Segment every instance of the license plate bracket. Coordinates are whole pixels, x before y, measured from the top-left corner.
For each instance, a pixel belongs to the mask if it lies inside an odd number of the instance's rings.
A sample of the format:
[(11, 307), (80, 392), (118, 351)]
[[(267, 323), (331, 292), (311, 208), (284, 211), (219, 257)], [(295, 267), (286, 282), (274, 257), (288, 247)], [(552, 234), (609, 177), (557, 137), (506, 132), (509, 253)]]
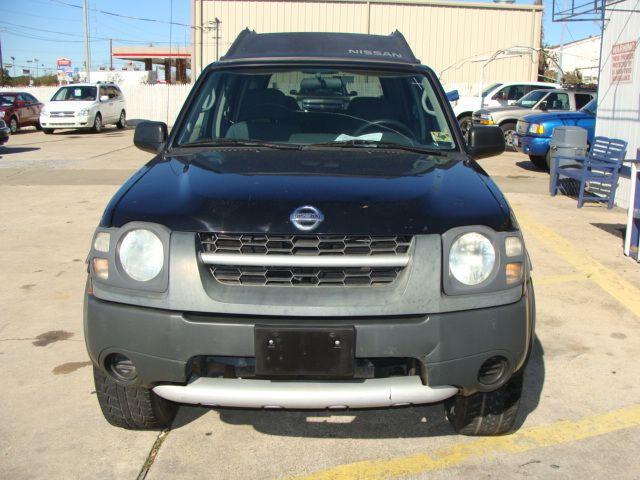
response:
[(282, 326), (256, 325), (254, 329), (255, 353), (256, 360), (255, 371), (256, 375), (265, 376), (303, 376), (326, 377), (352, 377), (354, 372), (355, 354), (355, 330), (353, 326), (342, 326), (338, 327), (328, 326)]

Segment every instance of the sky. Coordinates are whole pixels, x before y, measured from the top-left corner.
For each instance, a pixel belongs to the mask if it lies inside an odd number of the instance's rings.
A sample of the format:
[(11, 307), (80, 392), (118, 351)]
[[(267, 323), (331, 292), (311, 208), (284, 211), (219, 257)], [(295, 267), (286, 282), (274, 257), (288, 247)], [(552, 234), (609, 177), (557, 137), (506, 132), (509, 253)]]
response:
[[(44, 69), (48, 71), (54, 70), (56, 59), (62, 57), (71, 59), (74, 66), (82, 66), (83, 57), (83, 17), (81, 0), (22, 0), (18, 2), (3, 2), (0, 20), (0, 38), (4, 63), (15, 63), (17, 75), (25, 68), (35, 71), (37, 62), (39, 74)], [(168, 46), (170, 40), (175, 45), (188, 45), (191, 39), (190, 28), (175, 23), (188, 25), (190, 21), (190, 0), (90, 0), (90, 28), (92, 39), (92, 66), (109, 66), (109, 38), (113, 38), (113, 45), (143, 45), (151, 43), (161, 46)], [(560, 42), (562, 24), (552, 22), (553, 0), (544, 0), (544, 17), (543, 26), (545, 44), (556, 44)], [(565, 43), (599, 33), (600, 27), (594, 22), (565, 22)], [(129, 18), (125, 16), (146, 18), (154, 21), (145, 21)], [(517, 3), (530, 4), (534, 0), (516, 0)], [(124, 62), (114, 60), (114, 66), (119, 68)]]

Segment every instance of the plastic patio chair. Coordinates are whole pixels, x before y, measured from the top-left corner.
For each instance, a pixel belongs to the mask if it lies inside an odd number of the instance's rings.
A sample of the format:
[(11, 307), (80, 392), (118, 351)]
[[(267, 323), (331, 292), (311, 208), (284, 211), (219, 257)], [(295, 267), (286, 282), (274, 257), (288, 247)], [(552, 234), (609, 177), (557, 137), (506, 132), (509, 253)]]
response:
[[(556, 195), (561, 177), (571, 178), (579, 182), (578, 199), (578, 208), (582, 207), (585, 200), (600, 202), (607, 202), (607, 208), (612, 209), (620, 171), (626, 153), (627, 141), (600, 136), (595, 138), (591, 147), (586, 157), (553, 156), (552, 161), (550, 180), (550, 195)], [(601, 195), (585, 195), (587, 183), (598, 184)], [(573, 165), (559, 166), (559, 161), (566, 159), (572, 161)]]

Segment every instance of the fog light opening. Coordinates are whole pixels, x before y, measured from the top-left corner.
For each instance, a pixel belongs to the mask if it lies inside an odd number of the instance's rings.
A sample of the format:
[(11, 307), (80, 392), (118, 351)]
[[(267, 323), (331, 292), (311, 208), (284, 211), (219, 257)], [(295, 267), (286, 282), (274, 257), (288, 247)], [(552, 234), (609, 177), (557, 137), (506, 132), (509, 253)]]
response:
[(500, 383), (503, 379), (507, 371), (508, 363), (507, 358), (500, 356), (495, 356), (486, 360), (481, 366), (478, 373), (478, 381), (485, 386), (491, 386)]
[(125, 382), (132, 382), (137, 376), (137, 371), (133, 361), (124, 355), (117, 353), (109, 355), (105, 361), (105, 365), (108, 372), (116, 379)]

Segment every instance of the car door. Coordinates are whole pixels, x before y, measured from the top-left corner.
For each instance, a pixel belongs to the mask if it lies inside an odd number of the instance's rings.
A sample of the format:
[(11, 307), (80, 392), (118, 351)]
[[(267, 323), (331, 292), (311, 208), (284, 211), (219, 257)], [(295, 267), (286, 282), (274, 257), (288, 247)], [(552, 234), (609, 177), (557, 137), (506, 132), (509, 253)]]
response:
[[(113, 119), (114, 113), (113, 114), (114, 106), (114, 99), (109, 96), (108, 86), (100, 86), (99, 88), (100, 110), (102, 114), (103, 124), (113, 123)], [(106, 96), (107, 97), (107, 101), (102, 101), (102, 98)]]
[(29, 106), (30, 123), (36, 126), (39, 121), (40, 112), (42, 105), (33, 95), (26, 93), (22, 95)]
[(32, 123), (32, 118), (31, 107), (28, 100), (24, 94), (19, 94), (16, 99), (14, 105), (15, 109), (15, 113), (18, 119), (20, 126), (22, 126)]
[(118, 121), (120, 116), (120, 112), (125, 109), (124, 104), (123, 97), (121, 92), (117, 86), (109, 86), (109, 95), (112, 96), (113, 94), (114, 104), (114, 121)]

